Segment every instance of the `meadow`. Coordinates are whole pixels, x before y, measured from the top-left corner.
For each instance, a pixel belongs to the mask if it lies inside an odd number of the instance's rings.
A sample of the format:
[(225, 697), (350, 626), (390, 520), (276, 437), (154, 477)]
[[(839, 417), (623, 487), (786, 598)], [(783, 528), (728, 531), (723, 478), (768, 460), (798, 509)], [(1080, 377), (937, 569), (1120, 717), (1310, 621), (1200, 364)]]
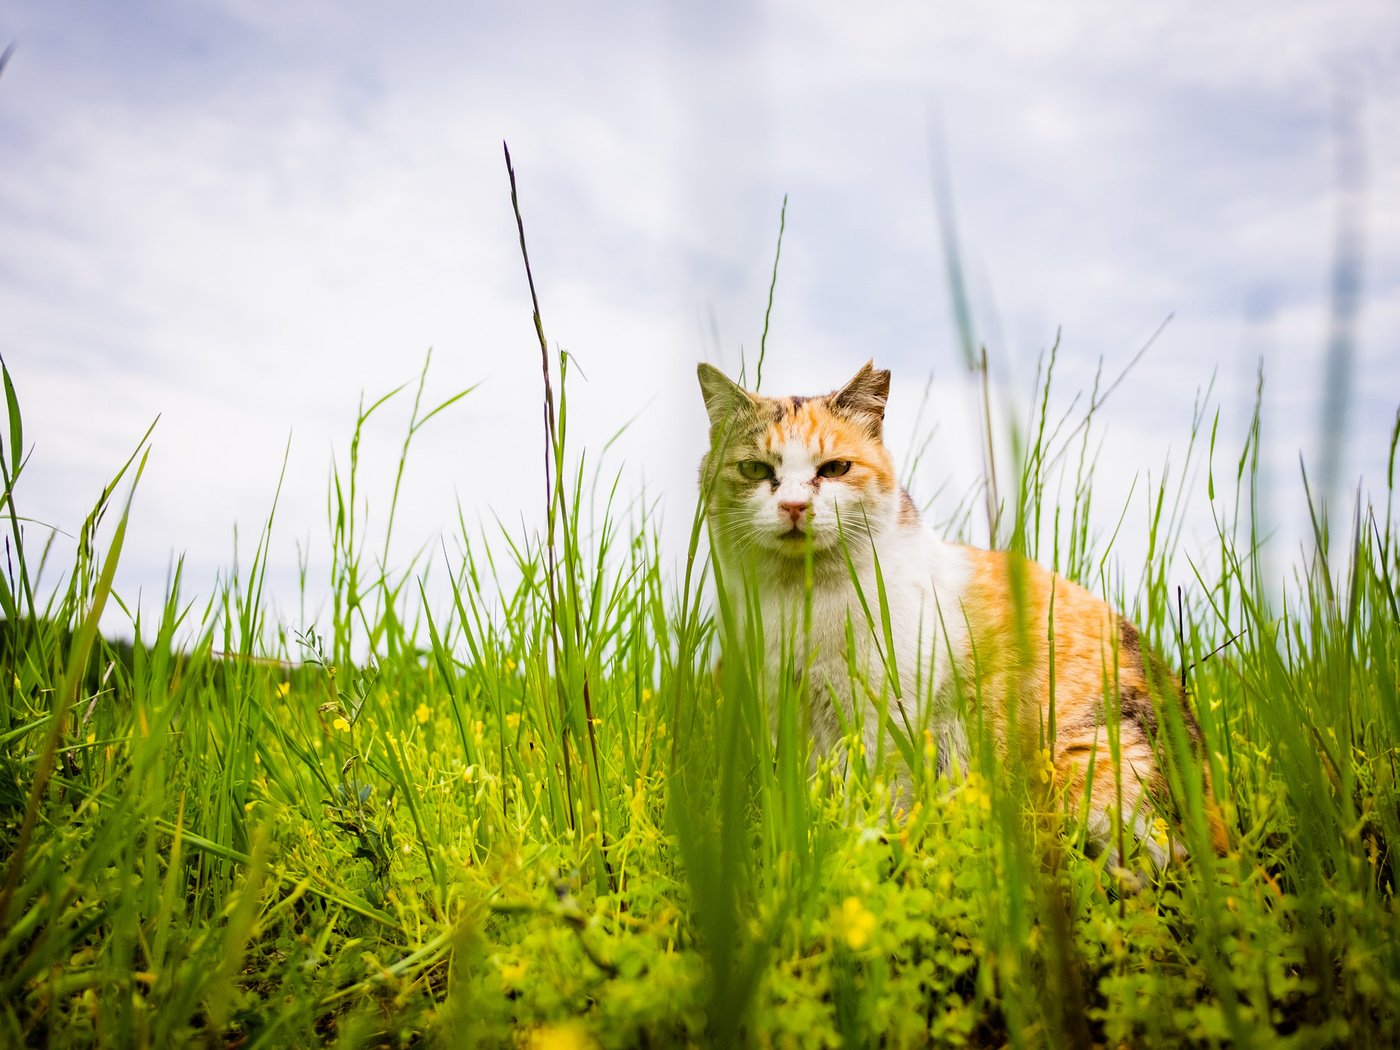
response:
[[(549, 512), (541, 534), (459, 527), (444, 601), (421, 586), (423, 564), (387, 565), (395, 502), (368, 510), (357, 450), (376, 413), (407, 407), (399, 477), (419, 428), (471, 409), (471, 393), (429, 397), (426, 378), (360, 407), (343, 468), (332, 473), (328, 538), (332, 567), (325, 623), (276, 623), (265, 591), (271, 516), (248, 565), (230, 567), (214, 597), (186, 598), (178, 568), (156, 617), (132, 616), (133, 645), (107, 642), (97, 624), (123, 602), (112, 586), (149, 445), (144, 438), (96, 500), (71, 565), (55, 567), (23, 509), (23, 394), (5, 370), (3, 635), (0, 639), (0, 1042), (15, 1046), (1152, 1046), (1391, 1046), (1400, 1041), (1400, 924), (1394, 895), (1400, 828), (1400, 540), (1392, 507), (1397, 425), (1385, 490), (1335, 525), (1316, 512), (1312, 557), (1283, 580), (1264, 579), (1257, 528), (1259, 415), (1242, 449), (1216, 448), (1214, 419), (1203, 405), (1189, 437), (1200, 483), (1149, 492), (1148, 560), (1131, 580), (1114, 579), (1092, 496), (1095, 390), (1074, 418), (1050, 416), (1054, 356), (1038, 377), (993, 502), (1000, 539), (1113, 600), (1181, 675), (1205, 733), (1215, 799), (1231, 829), (1224, 856), (1207, 848), (1202, 785), (1176, 778), (1176, 818), (1153, 831), (1191, 846), (1191, 858), (1158, 873), (1138, 854), (1090, 856), (1075, 807), (1032, 790), (1043, 769), (999, 767), (988, 748), (955, 780), (938, 774), (931, 739), (913, 729), (873, 756), (856, 747), (811, 763), (802, 729), (800, 685), (767, 696), (735, 610), (714, 599), (699, 507), (679, 573), (666, 571), (653, 507), (618, 503), (613, 483), (567, 443), (568, 356), (550, 348), (536, 307), (545, 400), (541, 492)], [(1206, 499), (1219, 528), (1215, 550), (1180, 550), (1182, 507)], [(910, 768), (918, 795), (909, 810), (889, 800), (893, 769)], [(880, 596), (868, 595), (852, 629), (881, 630)]]

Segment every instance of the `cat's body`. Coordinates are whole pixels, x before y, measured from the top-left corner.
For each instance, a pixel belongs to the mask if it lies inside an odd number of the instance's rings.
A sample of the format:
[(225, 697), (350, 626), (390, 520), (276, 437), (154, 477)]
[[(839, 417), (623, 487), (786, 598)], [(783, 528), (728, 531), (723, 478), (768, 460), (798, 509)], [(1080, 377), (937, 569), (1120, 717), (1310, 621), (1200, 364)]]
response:
[[(711, 423), (711, 450), (703, 467), (714, 552), (734, 609), (758, 608), (766, 674), (774, 696), (782, 676), (807, 675), (813, 750), (828, 753), (856, 723), (868, 753), (874, 754), (891, 723), (920, 744), (929, 732), (942, 770), (967, 770), (973, 736), (982, 729), (1005, 761), (1030, 761), (1045, 745), (1054, 766), (1054, 782), (1078, 801), (1090, 783), (1088, 834), (1099, 845), (1107, 845), (1115, 812), (1159, 865), (1168, 853), (1147, 831), (1168, 791), (1156, 754), (1158, 702), (1172, 703), (1193, 749), (1199, 745), (1200, 732), (1160, 662), (1142, 651), (1136, 629), (1094, 594), (1026, 559), (941, 541), (924, 526), (910, 497), (899, 485), (881, 435), (890, 374), (866, 365), (842, 390), (817, 398), (768, 398), (746, 392), (707, 364), (698, 371)], [(1107, 708), (1116, 708), (1122, 776), (1111, 770)], [(1211, 835), (1217, 849), (1223, 844), (1223, 830), (1213, 817)]]

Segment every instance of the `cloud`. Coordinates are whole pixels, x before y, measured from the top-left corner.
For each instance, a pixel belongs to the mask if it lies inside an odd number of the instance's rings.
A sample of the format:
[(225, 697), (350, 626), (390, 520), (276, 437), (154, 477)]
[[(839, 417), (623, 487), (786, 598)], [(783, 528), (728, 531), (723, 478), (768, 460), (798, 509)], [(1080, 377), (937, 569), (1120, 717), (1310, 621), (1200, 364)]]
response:
[[(479, 390), (419, 437), (399, 518), (408, 552), (465, 513), (516, 521), (539, 506), (539, 362), (499, 145), (510, 139), (548, 337), (577, 357), (570, 416), (582, 446), (596, 448), (635, 415), (615, 454), (630, 482), (664, 495), (675, 538), (687, 516), (703, 425), (692, 363), (756, 356), (783, 194), (790, 202), (764, 381), (768, 389), (830, 389), (869, 355), (896, 368), (893, 431), (906, 436), (924, 375), (936, 373), (942, 430), (920, 487), (960, 491), (977, 460), (964, 405), (974, 394), (955, 347), (931, 188), (935, 125), (941, 125), (966, 265), (1000, 389), (1024, 402), (1037, 357), (1062, 329), (1064, 396), (1121, 367), (1169, 312), (1176, 319), (1105, 410), (1106, 460), (1097, 475), (1122, 484), (1181, 448), (1197, 391), (1215, 374), (1228, 437), (1242, 433), (1261, 351), (1278, 426), (1270, 439), (1271, 471), (1291, 480), (1298, 450), (1314, 448), (1334, 209), (1330, 106), (1340, 68), (1355, 82), (1368, 161), (1366, 267), (1349, 469), (1377, 479), (1400, 378), (1396, 355), (1400, 149), (1381, 133), (1400, 116), (1391, 4), (1355, 3), (1344, 18), (1303, 3), (1128, 13), (1111, 5), (902, 7), (859, 19), (839, 5), (604, 6), (440, 5), (386, 18), (367, 5), (224, 3), (65, 7), (31, 4), (6, 15), (20, 48), (0, 85), (0, 136), (8, 166), (0, 191), (0, 334), (37, 449), (23, 500), (34, 515), (73, 531), (107, 475), (158, 412), (157, 448), (141, 490), (122, 586), (158, 593), (171, 550), (191, 553), (191, 585), (206, 594), (240, 524), (243, 546), (266, 514), (289, 434), (291, 449), (272, 558), (279, 590), (295, 587), (295, 539), (323, 551), (326, 468), (333, 448), (342, 467), (356, 403), (415, 376), (430, 345), (438, 397), (481, 381)], [(375, 419), (362, 452), (380, 516), (407, 406)]]

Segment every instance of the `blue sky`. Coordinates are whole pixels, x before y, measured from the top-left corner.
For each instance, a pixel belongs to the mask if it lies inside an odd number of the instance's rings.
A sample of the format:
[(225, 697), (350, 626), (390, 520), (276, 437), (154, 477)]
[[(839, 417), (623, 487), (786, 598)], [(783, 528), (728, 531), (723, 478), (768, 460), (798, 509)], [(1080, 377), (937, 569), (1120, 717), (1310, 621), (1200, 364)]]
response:
[[(538, 501), (538, 362), (499, 143), (511, 142), (550, 339), (575, 354), (582, 374), (571, 392), (577, 436), (595, 446), (636, 414), (613, 456), (629, 487), (661, 496), (674, 538), (687, 517), (704, 424), (692, 368), (702, 358), (730, 367), (757, 350), (781, 199), (790, 199), (764, 387), (809, 392), (835, 387), (870, 356), (895, 371), (890, 430), (903, 448), (928, 374), (939, 434), (915, 490), (959, 492), (976, 471), (968, 384), (954, 335), (932, 185), (941, 140), (981, 339), (987, 343), (1003, 403), (1023, 404), (1038, 355), (1061, 333), (1063, 396), (1089, 384), (1100, 361), (1114, 375), (1169, 313), (1174, 321), (1104, 409), (1099, 508), (1109, 531), (1128, 492), (1182, 453), (1197, 393), (1213, 376), (1227, 450), (1245, 424), (1258, 359), (1266, 371), (1267, 471), (1283, 545), (1300, 533), (1297, 457), (1316, 457), (1337, 198), (1333, 113), (1339, 97), (1354, 107), (1362, 156), (1363, 289), (1343, 476), (1380, 487), (1400, 380), (1400, 10), (1391, 2), (1153, 5), (1150, 12), (1104, 3), (886, 4), (857, 16), (844, 4), (414, 4), (393, 11), (368, 3), (19, 3), (0, 11), (0, 38), (17, 46), (0, 83), (0, 348), (20, 390), (34, 456), (19, 496), (22, 512), (74, 535), (104, 481), (156, 415), (161, 415), (120, 582), (125, 594), (159, 595), (172, 553), (187, 555), (192, 591), (207, 595), (240, 530), (245, 559), (292, 441), (273, 549), (274, 582), (289, 609), (298, 546), (326, 550), (325, 483), (333, 449), (343, 458), (357, 402), (413, 377), (432, 346), (431, 390), (442, 396), (479, 381), (479, 390), (422, 434), (405, 483), (402, 549), (418, 549), (457, 516), (530, 520)], [(388, 492), (402, 416), (372, 431), (363, 447), (371, 491)], [(1204, 536), (1211, 520), (1200, 483), (1191, 528)]]

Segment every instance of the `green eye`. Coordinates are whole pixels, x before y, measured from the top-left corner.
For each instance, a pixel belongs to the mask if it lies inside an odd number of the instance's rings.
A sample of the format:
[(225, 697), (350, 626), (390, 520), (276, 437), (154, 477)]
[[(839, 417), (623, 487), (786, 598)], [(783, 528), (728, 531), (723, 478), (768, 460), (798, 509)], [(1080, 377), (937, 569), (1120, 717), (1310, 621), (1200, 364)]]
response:
[(737, 469), (743, 478), (753, 481), (760, 481), (770, 479), (774, 476), (774, 471), (771, 465), (762, 461), (751, 460), (738, 462)]
[(850, 469), (851, 465), (851, 461), (847, 460), (833, 460), (822, 464), (817, 471), (818, 475), (823, 478), (836, 478), (846, 474)]

